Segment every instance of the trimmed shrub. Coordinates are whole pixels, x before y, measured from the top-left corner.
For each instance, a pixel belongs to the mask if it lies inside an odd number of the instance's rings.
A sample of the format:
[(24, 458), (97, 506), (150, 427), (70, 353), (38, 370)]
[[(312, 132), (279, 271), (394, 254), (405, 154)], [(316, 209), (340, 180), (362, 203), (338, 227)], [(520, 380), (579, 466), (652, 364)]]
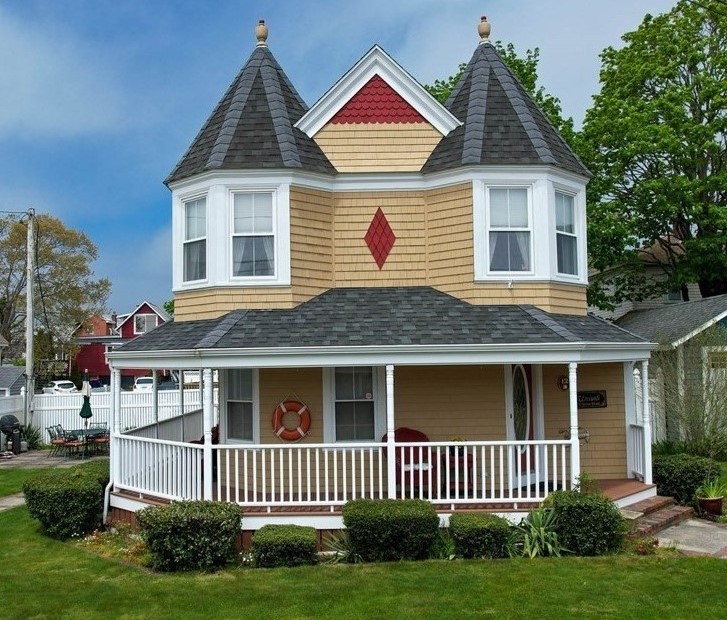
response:
[(236, 541), (241, 528), (242, 511), (233, 503), (206, 501), (179, 501), (168, 505), (147, 507), (136, 514), (141, 528), (142, 537), (147, 544), (151, 555), (153, 568), (162, 571), (171, 571), (194, 570), (211, 571), (222, 567), (234, 558), (236, 550)]
[(507, 544), (511, 531), (510, 523), (505, 519), (496, 515), (485, 513), (460, 514), (456, 513), (450, 517), (450, 536), (454, 543), (455, 553), (465, 558), (500, 558), (507, 557)]
[(671, 496), (679, 503), (685, 505), (694, 505), (696, 490), (704, 481), (720, 476), (720, 463), (707, 458), (685, 454), (677, 454), (657, 457), (653, 459), (653, 479), (657, 487), (657, 494), (664, 496)]
[(576, 490), (559, 490), (550, 494), (545, 503), (555, 511), (556, 519), (555, 529), (562, 549), (581, 556), (593, 556), (615, 551), (620, 545), (626, 529), (624, 520), (615, 504), (602, 494), (582, 493)]
[(264, 526), (252, 535), (252, 553), (256, 567), (267, 568), (285, 566), (291, 567), (307, 564), (315, 564), (317, 560), (317, 536), (315, 528), (306, 526), (269, 524)]
[(366, 562), (379, 561), (414, 560), (427, 558), (437, 537), (440, 523), (434, 507), (425, 500), (404, 500), (384, 499), (380, 500), (360, 499), (351, 501), (345, 504), (342, 511), (344, 524), (347, 529), (352, 552)]
[[(62, 540), (74, 537), (81, 537), (101, 527), (102, 518), (104, 485), (108, 480), (108, 472), (103, 482), (98, 466), (93, 468), (88, 464), (68, 469), (58, 469), (30, 478), (24, 482), (23, 487), (26, 503), (30, 514), (41, 523), (44, 531), (48, 536)], [(104, 462), (107, 472), (108, 464)]]

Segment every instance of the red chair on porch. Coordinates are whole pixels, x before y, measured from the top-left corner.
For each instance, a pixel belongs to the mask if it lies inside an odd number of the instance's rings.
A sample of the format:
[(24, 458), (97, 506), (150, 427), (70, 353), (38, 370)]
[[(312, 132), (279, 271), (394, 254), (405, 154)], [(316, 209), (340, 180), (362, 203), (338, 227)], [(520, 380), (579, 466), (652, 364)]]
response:
[[(395, 451), (396, 477), (396, 486), (401, 486), (403, 474), (404, 482), (404, 489), (418, 489), (420, 486), (425, 489), (429, 487), (430, 473), (432, 490), (437, 488), (437, 462), (435, 452), (423, 447), (401, 447), (397, 446)], [(428, 436), (423, 432), (406, 427), (400, 427), (394, 430), (394, 438), (396, 443), (408, 442), (415, 443), (429, 442)], [(386, 442), (389, 434), (385, 433), (382, 438), (382, 442)], [(387, 450), (384, 446), (383, 452), (386, 458)]]

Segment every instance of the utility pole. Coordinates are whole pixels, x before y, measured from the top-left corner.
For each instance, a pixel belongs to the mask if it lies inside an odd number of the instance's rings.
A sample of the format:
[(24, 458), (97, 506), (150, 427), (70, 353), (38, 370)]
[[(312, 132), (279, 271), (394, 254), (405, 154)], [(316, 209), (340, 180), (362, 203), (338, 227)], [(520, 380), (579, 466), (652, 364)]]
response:
[(35, 386), (34, 369), (34, 282), (36, 241), (35, 236), (35, 212), (34, 208), (29, 208), (27, 214), (27, 258), (26, 287), (26, 364), (24, 425), (27, 426), (32, 416)]

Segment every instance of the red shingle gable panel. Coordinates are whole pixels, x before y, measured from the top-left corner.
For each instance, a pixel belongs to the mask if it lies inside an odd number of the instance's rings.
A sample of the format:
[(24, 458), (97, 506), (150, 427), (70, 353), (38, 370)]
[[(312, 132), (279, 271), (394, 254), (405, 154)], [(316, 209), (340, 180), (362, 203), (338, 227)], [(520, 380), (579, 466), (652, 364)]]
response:
[(335, 115), (330, 122), (334, 124), (375, 123), (425, 123), (426, 121), (422, 115), (408, 103), (378, 75), (374, 75)]

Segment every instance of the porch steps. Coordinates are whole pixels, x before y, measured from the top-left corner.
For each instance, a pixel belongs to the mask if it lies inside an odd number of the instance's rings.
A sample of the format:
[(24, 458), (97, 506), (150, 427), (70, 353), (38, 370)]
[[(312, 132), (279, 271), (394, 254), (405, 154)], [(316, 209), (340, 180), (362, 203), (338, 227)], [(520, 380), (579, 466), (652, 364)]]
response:
[(651, 536), (671, 526), (691, 518), (695, 511), (690, 507), (676, 505), (672, 497), (655, 496), (626, 506), (621, 509), (622, 514), (631, 524), (630, 536), (637, 538)]

